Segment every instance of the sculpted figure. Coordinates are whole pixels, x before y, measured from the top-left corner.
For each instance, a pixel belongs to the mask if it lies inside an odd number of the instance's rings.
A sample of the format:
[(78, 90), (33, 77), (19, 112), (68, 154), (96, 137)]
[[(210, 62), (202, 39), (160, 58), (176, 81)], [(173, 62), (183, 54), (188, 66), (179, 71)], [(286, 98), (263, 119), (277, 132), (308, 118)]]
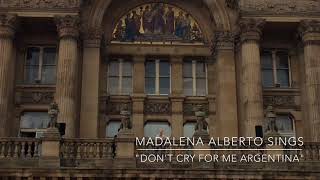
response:
[(168, 7), (168, 10), (165, 16), (166, 22), (166, 33), (169, 34), (173, 34), (174, 32), (174, 12), (172, 7)]
[(151, 6), (146, 6), (145, 10), (144, 11), (142, 17), (143, 15), (143, 29), (145, 33), (151, 33), (153, 32), (152, 21), (153, 18), (152, 13), (150, 7)]

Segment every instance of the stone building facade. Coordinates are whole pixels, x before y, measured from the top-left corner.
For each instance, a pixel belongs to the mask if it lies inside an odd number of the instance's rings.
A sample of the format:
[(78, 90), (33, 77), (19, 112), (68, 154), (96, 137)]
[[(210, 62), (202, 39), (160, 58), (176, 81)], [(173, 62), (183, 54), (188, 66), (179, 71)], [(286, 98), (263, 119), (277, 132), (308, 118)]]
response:
[[(320, 178), (320, 1), (314, 0), (148, 0), (27, 0), (0, 0), (0, 149), (0, 176), (5, 178), (52, 179), (86, 179), (94, 178), (125, 179), (251, 179), (289, 179)], [(165, 135), (171, 137), (192, 136), (196, 123), (195, 108), (200, 105), (204, 108), (208, 125), (208, 132), (211, 137), (263, 136), (267, 126), (265, 115), (268, 106), (272, 106), (276, 115), (276, 124), (279, 134), (288, 137), (303, 137), (306, 143), (305, 161), (295, 168), (291, 164), (277, 165), (232, 166), (227, 165), (204, 168), (174, 167), (140, 167), (136, 164), (127, 166), (134, 158), (133, 137), (156, 136), (163, 130)], [(57, 121), (64, 132), (62, 137), (46, 136), (50, 117), (47, 112), (51, 102), (56, 102), (59, 108)], [(133, 136), (120, 139), (116, 138), (121, 122), (121, 110), (124, 104), (128, 106)], [(112, 143), (117, 143), (117, 154), (112, 153)], [(36, 156), (37, 152), (49, 159)], [(36, 147), (41, 144), (41, 151)]]

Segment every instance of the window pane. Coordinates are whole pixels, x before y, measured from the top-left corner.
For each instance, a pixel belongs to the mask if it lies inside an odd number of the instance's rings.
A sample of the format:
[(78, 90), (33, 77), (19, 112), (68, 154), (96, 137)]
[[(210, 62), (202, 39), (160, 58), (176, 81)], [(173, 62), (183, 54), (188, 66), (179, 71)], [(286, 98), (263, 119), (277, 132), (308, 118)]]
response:
[(130, 77), (123, 77), (122, 80), (122, 93), (127, 95), (132, 93), (132, 78)]
[(146, 94), (155, 94), (155, 78), (146, 78), (145, 81), (146, 79), (145, 84), (145, 88)]
[(56, 80), (56, 66), (43, 66), (42, 71), (42, 76), (41, 83), (44, 84), (54, 84)]
[(113, 61), (111, 61), (109, 65), (109, 76), (119, 76), (119, 62)]
[(39, 61), (40, 49), (36, 47), (31, 47), (27, 49), (27, 59), (26, 63), (27, 67), (29, 65), (39, 65)]
[(164, 76), (169, 77), (170, 75), (170, 64), (168, 62), (160, 61), (159, 68), (160, 68), (159, 70), (159, 74), (160, 78), (162, 75), (162, 77)]
[(27, 67), (26, 68), (26, 75), (25, 79), (26, 83), (36, 83), (36, 81), (38, 78), (38, 71), (39, 69), (38, 68), (40, 67), (36, 66), (29, 66)]
[(272, 57), (272, 53), (270, 52), (265, 52), (267, 51), (263, 52), (262, 51), (261, 58), (261, 62), (262, 68), (272, 69), (273, 68)]
[(43, 53), (43, 65), (56, 65), (56, 48), (44, 48)]
[(193, 122), (188, 122), (184, 124), (184, 132), (183, 130), (184, 135), (182, 136), (187, 137), (191, 137), (189, 138), (193, 137), (195, 130), (195, 124), (197, 123)]
[(109, 93), (112, 94), (118, 94), (119, 86), (119, 78), (115, 77), (109, 77), (109, 82), (108, 80), (109, 84), (108, 86), (109, 88)]
[(39, 77), (39, 61), (40, 49), (36, 47), (31, 47), (27, 49), (26, 65), (25, 70), (25, 79), (26, 83), (36, 83), (36, 79), (37, 81)]
[(293, 133), (293, 122), (291, 118), (287, 115), (277, 115), (276, 124), (278, 131), (278, 132), (283, 133)]
[(117, 135), (118, 133), (119, 127), (120, 129), (121, 122), (119, 121), (109, 121), (109, 122), (106, 129), (106, 137), (113, 137)]
[(206, 70), (205, 63), (197, 62), (196, 67), (196, 77), (199, 78), (197, 77), (201, 77), (205, 78), (206, 76)]
[(192, 77), (192, 62), (184, 62), (183, 67), (183, 76), (186, 77)]
[(288, 54), (285, 52), (278, 52), (276, 53), (277, 61), (277, 68), (287, 68), (289, 67), (288, 62)]
[(169, 94), (170, 92), (170, 78), (160, 78), (159, 81), (160, 85), (159, 83), (159, 88), (160, 94)]
[(188, 96), (192, 96), (193, 94), (193, 79), (191, 78), (184, 78), (184, 95)]
[(262, 72), (263, 86), (266, 87), (273, 87), (274, 82), (273, 81), (273, 71), (271, 70), (263, 70)]
[(168, 122), (147, 122), (144, 127), (144, 136), (147, 137), (160, 137), (160, 131), (164, 130), (163, 131), (163, 135), (162, 136), (166, 137), (170, 137), (171, 135), (171, 127)]
[(196, 92), (197, 96), (205, 96), (206, 94), (206, 79), (200, 78), (202, 79), (198, 78), (197, 77), (196, 86)]
[(47, 112), (26, 112), (21, 116), (20, 127), (20, 128), (37, 129), (42, 129), (47, 128), (50, 120), (49, 116)]
[(123, 74), (121, 75), (126, 76), (132, 76), (132, 63), (130, 62), (123, 62), (122, 72)]
[(289, 87), (289, 74), (288, 70), (277, 70), (277, 76), (278, 80), (277, 81), (280, 85), (280, 87)]
[(154, 77), (156, 76), (155, 72), (156, 74), (155, 66), (155, 62), (153, 61), (147, 61), (146, 63), (145, 72), (145, 76), (148, 77)]

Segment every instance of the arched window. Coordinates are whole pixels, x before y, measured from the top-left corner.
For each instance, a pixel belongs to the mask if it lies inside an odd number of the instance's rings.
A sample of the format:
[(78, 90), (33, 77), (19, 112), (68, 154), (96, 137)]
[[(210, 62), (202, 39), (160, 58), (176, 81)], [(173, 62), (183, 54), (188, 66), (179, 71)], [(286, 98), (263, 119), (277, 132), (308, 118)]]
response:
[(107, 123), (106, 130), (106, 137), (115, 137), (118, 133), (121, 123), (121, 121), (119, 120), (111, 120)]
[(144, 136), (147, 137), (158, 137), (160, 133), (161, 130), (163, 130), (163, 135), (166, 137), (170, 137), (171, 135), (171, 126), (168, 122), (162, 121), (150, 121), (146, 123), (144, 127)]

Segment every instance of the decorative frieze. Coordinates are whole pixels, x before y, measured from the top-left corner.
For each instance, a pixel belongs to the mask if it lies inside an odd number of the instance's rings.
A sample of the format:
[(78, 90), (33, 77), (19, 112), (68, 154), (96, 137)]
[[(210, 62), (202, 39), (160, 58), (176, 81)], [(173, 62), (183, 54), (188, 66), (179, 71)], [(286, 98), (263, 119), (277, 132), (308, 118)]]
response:
[(287, 15), (291, 16), (298, 15), (319, 15), (320, 13), (319, 8), (320, 10), (320, 1), (316, 0), (240, 0), (240, 6), (241, 14), (263, 15)]
[(145, 103), (144, 112), (146, 114), (163, 114), (167, 115), (171, 114), (171, 104), (168, 102), (147, 102)]
[(55, 20), (57, 27), (57, 28), (59, 35), (60, 38), (67, 37), (69, 37), (78, 38), (79, 34), (80, 23), (80, 19), (79, 16), (75, 16), (68, 15), (64, 16), (57, 16), (56, 15)]
[(106, 113), (109, 115), (120, 115), (120, 113), (122, 109), (124, 104), (127, 104), (128, 110), (130, 112), (132, 112), (132, 104), (128, 102), (115, 102), (109, 101), (107, 102), (106, 103)]
[(284, 95), (285, 96), (280, 95), (277, 95), (273, 96), (264, 96), (263, 98), (264, 106), (286, 106), (284, 107), (292, 106), (296, 106), (295, 100), (294, 96), (290, 96)]
[(198, 106), (200, 106), (204, 109), (203, 110), (206, 114), (207, 116), (209, 113), (209, 104), (207, 103), (193, 103), (189, 102), (191, 103), (184, 103), (183, 108), (183, 112), (184, 116), (195, 116), (195, 110), (196, 110)]
[(54, 99), (54, 92), (50, 92), (32, 91), (25, 91), (23, 92), (17, 92), (16, 95), (16, 101), (15, 99), (16, 104), (50, 104)]
[(0, 8), (5, 8), (24, 9), (69, 9), (80, 8), (81, 2), (81, 0), (0, 0)]

